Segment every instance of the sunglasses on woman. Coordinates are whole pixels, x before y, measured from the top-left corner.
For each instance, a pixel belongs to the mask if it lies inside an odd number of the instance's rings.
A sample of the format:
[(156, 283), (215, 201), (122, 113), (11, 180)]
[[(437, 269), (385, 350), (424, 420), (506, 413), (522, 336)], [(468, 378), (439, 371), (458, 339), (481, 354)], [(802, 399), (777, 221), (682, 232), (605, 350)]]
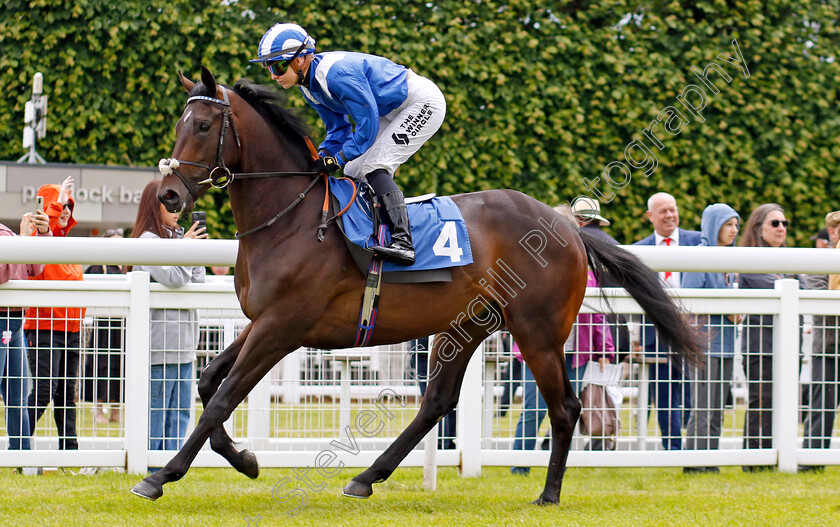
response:
[(770, 225), (774, 228), (778, 228), (780, 224), (785, 228), (787, 229), (789, 225), (789, 221), (787, 220), (782, 220), (774, 219), (769, 221)]

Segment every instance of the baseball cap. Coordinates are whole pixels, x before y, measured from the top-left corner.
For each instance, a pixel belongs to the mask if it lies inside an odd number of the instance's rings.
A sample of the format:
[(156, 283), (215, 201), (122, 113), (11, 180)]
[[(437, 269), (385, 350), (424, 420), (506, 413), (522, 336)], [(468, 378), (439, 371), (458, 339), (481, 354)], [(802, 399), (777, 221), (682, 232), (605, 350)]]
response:
[(593, 221), (597, 220), (601, 226), (605, 226), (611, 223), (601, 215), (600, 204), (597, 200), (583, 196), (578, 196), (571, 205), (571, 213), (582, 221)]
[(819, 230), (817, 234), (813, 235), (809, 238), (812, 242), (813, 241), (820, 239), (824, 240), (829, 241), (829, 237), (828, 232), (826, 228), (824, 228)]

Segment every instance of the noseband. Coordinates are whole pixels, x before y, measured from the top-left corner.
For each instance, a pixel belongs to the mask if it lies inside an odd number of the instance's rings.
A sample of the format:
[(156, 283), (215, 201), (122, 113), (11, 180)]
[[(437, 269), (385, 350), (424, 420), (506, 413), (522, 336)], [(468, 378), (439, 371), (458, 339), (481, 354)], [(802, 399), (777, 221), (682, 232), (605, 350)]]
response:
[[(179, 160), (174, 158), (162, 159), (159, 163), (159, 171), (165, 176), (173, 172), (184, 185), (194, 202), (198, 199), (193, 191), (199, 187), (208, 183), (219, 189), (225, 188), (234, 178), (233, 173), (226, 167), (223, 154), (225, 138), (228, 128), (232, 128), (236, 140), (237, 148), (241, 150), (239, 135), (235, 127), (227, 91), (224, 86), (220, 86), (223, 95), (223, 99), (206, 96), (192, 96), (186, 102), (185, 107), (191, 103), (197, 101), (209, 102), (221, 105), (223, 109), (222, 116), (222, 123), (217, 154), (213, 166), (195, 162)], [(180, 165), (189, 165), (209, 170), (209, 178), (198, 182), (194, 186), (190, 186), (186, 179), (178, 169)]]

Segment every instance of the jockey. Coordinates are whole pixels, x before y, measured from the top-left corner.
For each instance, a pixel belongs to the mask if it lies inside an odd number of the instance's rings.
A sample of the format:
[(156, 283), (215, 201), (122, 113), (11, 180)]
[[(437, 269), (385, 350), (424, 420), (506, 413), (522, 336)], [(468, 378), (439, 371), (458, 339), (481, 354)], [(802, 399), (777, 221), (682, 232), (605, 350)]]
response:
[(386, 247), (375, 247), (375, 252), (387, 260), (403, 265), (412, 265), (415, 257), (404, 195), (393, 180), (397, 168), (419, 149), (441, 126), (446, 110), (446, 102), (439, 88), (431, 81), (383, 57), (361, 53), (341, 51), (315, 53), (315, 40), (301, 27), (295, 24), (276, 24), (264, 34), (259, 45), (257, 62), (269, 69), (272, 78), (285, 89), (298, 85), (309, 104), (316, 110), (326, 126), (326, 137), (319, 147), (320, 157), (312, 170), (329, 173), (342, 168), (345, 174), (356, 179), (365, 178), (381, 200), (384, 220), (391, 232), (391, 244)]

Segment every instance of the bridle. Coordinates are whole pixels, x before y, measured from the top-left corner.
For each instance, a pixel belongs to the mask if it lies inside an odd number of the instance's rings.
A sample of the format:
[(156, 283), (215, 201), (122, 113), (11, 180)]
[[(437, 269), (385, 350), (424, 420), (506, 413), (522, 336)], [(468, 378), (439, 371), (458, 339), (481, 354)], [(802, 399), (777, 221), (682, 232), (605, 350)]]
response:
[[(191, 96), (185, 104), (185, 109), (192, 102), (201, 101), (217, 104), (223, 107), (222, 118), (222, 127), (220, 132), (219, 143), (216, 157), (213, 162), (215, 166), (189, 161), (178, 160), (174, 158), (162, 159), (159, 164), (159, 168), (162, 174), (175, 173), (195, 202), (197, 197), (194, 191), (203, 185), (210, 184), (214, 187), (220, 189), (224, 188), (234, 179), (234, 175), (225, 165), (223, 152), (225, 138), (228, 128), (233, 129), (238, 151), (242, 149), (238, 132), (235, 127), (227, 91), (224, 86), (220, 86), (223, 95), (223, 99), (206, 96)], [(209, 178), (190, 186), (186, 179), (178, 169), (179, 165), (188, 165), (209, 170)]]
[[(232, 173), (225, 165), (223, 152), (225, 138), (228, 128), (233, 130), (238, 150), (241, 152), (241, 142), (233, 120), (230, 102), (225, 87), (220, 85), (223, 99), (206, 96), (190, 96), (185, 104), (185, 109), (190, 103), (199, 101), (217, 104), (223, 107), (219, 144), (216, 157), (211, 165), (190, 161), (179, 160), (175, 158), (165, 158), (160, 160), (158, 167), (163, 176), (175, 174), (187, 190), (195, 203), (198, 199), (194, 191), (200, 187), (209, 184), (218, 189), (224, 189), (236, 178), (242, 179), (289, 176), (315, 176), (305, 190), (298, 195), (295, 201), (269, 220), (243, 233), (236, 232), (234, 236), (238, 239), (270, 226), (300, 203), (318, 181), (319, 172), (270, 172)], [(326, 190), (321, 221), (317, 231), (317, 241), (323, 241), (328, 221), (333, 221), (349, 209), (356, 196), (356, 187), (355, 182), (353, 196), (348, 206), (327, 221), (329, 205), (329, 175), (323, 174)], [(194, 166), (209, 171), (209, 177), (191, 186), (178, 168), (182, 165)], [(318, 156), (317, 151), (309, 138), (304, 137), (314, 161)]]

